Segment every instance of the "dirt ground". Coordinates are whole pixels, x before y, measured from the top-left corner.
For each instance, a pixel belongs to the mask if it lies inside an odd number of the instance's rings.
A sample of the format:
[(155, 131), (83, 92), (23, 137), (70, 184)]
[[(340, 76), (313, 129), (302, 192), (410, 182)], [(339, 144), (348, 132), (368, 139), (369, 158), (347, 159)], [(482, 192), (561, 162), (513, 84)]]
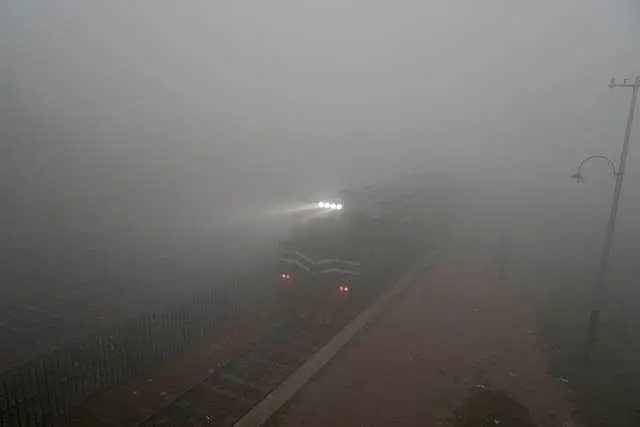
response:
[(548, 361), (533, 332), (533, 312), (517, 294), (512, 283), (500, 281), (488, 263), (474, 263), (445, 257), (373, 325), (358, 337), (270, 421), (272, 426), (461, 426), (468, 427), (493, 425), (512, 426), (577, 426), (568, 387), (564, 380), (547, 375)]

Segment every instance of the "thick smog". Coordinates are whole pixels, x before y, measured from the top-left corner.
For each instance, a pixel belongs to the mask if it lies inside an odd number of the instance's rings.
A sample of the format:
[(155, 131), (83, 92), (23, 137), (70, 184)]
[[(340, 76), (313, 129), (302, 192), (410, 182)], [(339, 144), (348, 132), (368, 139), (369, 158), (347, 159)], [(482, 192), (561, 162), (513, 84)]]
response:
[(189, 1), (4, 0), (0, 6), (0, 426), (128, 426), (265, 425), (640, 426), (640, 342), (635, 333), (640, 296), (636, 283), (640, 268), (640, 133), (636, 102), (640, 84), (640, 8), (631, 1), (369, 1), (359, 0)]

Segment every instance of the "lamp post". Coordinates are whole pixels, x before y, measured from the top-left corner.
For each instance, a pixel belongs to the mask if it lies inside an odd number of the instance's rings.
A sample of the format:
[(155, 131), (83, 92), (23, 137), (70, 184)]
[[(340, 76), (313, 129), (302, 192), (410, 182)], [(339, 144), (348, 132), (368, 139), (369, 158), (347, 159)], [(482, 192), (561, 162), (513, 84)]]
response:
[(612, 160), (605, 156), (599, 155), (587, 157), (580, 163), (576, 172), (572, 178), (579, 182), (585, 179), (580, 170), (587, 161), (595, 159), (603, 159), (608, 161), (615, 179), (614, 193), (612, 202), (599, 266), (596, 277), (595, 286), (591, 307), (586, 342), (582, 361), (587, 365), (591, 361), (596, 343), (601, 305), (603, 285), (608, 269), (611, 250), (613, 242), (616, 221), (627, 157), (632, 126), (635, 112), (640, 80), (640, 76), (631, 84), (628, 79), (624, 79), (622, 83), (616, 83), (615, 79), (611, 79), (610, 88), (632, 88), (632, 95), (620, 160), (617, 168)]

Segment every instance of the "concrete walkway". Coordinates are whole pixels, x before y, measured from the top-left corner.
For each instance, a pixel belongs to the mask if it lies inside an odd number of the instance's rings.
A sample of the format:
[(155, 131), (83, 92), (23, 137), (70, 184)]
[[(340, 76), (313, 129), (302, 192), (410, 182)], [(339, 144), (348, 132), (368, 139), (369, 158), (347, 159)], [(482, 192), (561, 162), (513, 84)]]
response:
[[(499, 390), (528, 409), (531, 419), (536, 426), (575, 426), (567, 384), (546, 374), (548, 362), (535, 337), (531, 310), (517, 297), (512, 286), (498, 281), (491, 268), (445, 257), (376, 322), (356, 338), (269, 421), (269, 426), (437, 426), (456, 425), (454, 415), (471, 395), (480, 390)], [(503, 426), (526, 424), (511, 424), (505, 419)], [(498, 417), (494, 424), (502, 423)]]

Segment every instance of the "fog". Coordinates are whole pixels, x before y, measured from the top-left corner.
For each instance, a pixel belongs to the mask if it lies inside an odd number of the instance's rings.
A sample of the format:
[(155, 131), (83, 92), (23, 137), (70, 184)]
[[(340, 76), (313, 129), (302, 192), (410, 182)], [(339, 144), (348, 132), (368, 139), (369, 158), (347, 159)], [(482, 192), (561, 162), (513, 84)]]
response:
[[(298, 0), (246, 1), (3, 0), (0, 6), (0, 173), (1, 293), (14, 297), (63, 289), (142, 289), (142, 295), (173, 288), (183, 291), (250, 264), (241, 260), (258, 259), (289, 226), (288, 217), (272, 213), (316, 195), (415, 171), (443, 172), (455, 178), (472, 200), (478, 228), (488, 240), (499, 234), (509, 234), (523, 257), (540, 262), (567, 257), (583, 264), (597, 256), (612, 190), (605, 163), (586, 166), (587, 181), (579, 185), (568, 179), (580, 159), (589, 153), (619, 157), (630, 91), (608, 89), (609, 78), (640, 75), (640, 11), (633, 0), (449, 1)], [(620, 215), (619, 248), (638, 254), (637, 222), (640, 217), (640, 129), (635, 125)]]

